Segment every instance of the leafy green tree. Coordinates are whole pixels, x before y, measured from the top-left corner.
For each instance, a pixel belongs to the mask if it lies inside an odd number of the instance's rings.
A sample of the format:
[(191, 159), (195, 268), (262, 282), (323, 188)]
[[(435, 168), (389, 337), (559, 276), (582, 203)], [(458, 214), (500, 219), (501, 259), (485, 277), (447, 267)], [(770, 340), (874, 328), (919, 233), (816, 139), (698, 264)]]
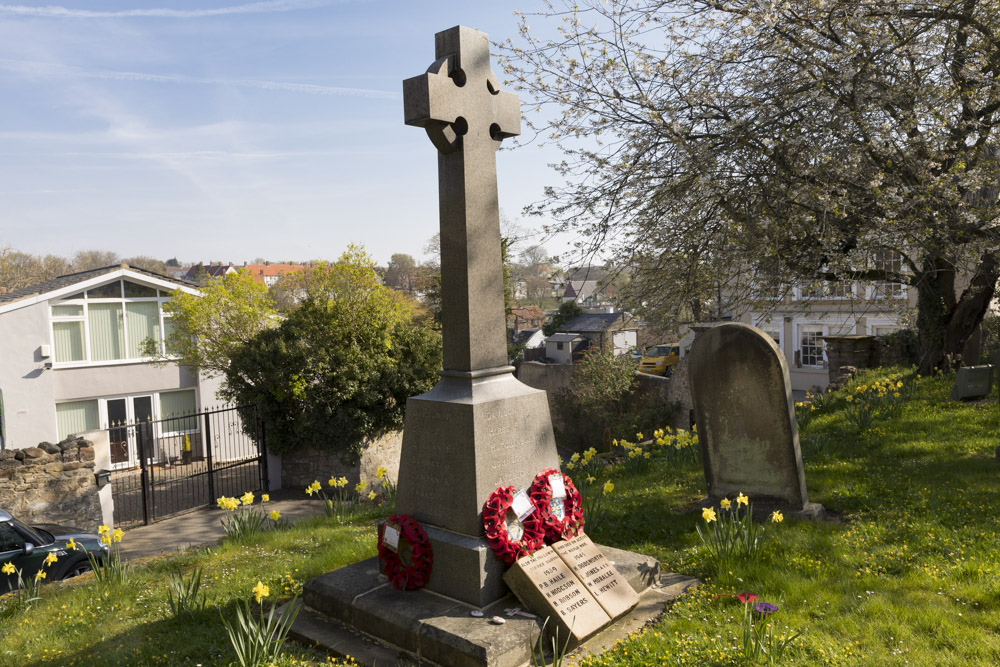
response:
[(694, 0), (584, 1), (548, 6), (546, 18), (559, 22), (558, 39), (539, 37), (547, 22), (536, 15), (522, 17), (523, 43), (508, 45), (508, 75), (540, 113), (528, 119), (538, 132), (559, 142), (568, 155), (559, 167), (567, 185), (551, 189), (534, 212), (557, 220), (551, 231), (575, 232), (592, 246), (617, 251), (619, 263), (669, 279), (634, 279), (632, 284), (669, 303), (703, 305), (716, 312), (763, 308), (795, 282), (866, 282), (877, 289), (888, 283), (907, 283), (917, 294), (920, 367), (923, 372), (952, 365), (987, 310), (1000, 276), (1000, 150), (1000, 13), (994, 0), (790, 0), (783, 2)]
[[(256, 283), (248, 273), (236, 272), (209, 281), (201, 290), (201, 297), (176, 290), (171, 293), (171, 300), (164, 303), (163, 310), (169, 317), (165, 342), (167, 350), (183, 364), (211, 375), (223, 375), (225, 380), (234, 354), (261, 332), (277, 325), (277, 314), (264, 283)], [(155, 341), (146, 341), (144, 353), (154, 358), (159, 357)]]
[(429, 390), (435, 384), (442, 360), (440, 336), (427, 326), (414, 322), (414, 302), (396, 290), (380, 284), (373, 261), (363, 251), (352, 247), (336, 263), (314, 267), (304, 299), (277, 327), (260, 331), (254, 338), (234, 352), (226, 374), (226, 395), (237, 403), (258, 405), (266, 429), (269, 447), (279, 452), (305, 447), (334, 450), (347, 461), (357, 458), (365, 441), (402, 424), (406, 398)]
[(557, 332), (567, 323), (576, 317), (584, 313), (583, 309), (579, 305), (576, 301), (566, 301), (561, 304), (558, 310), (551, 320), (543, 326), (543, 335), (549, 336)]

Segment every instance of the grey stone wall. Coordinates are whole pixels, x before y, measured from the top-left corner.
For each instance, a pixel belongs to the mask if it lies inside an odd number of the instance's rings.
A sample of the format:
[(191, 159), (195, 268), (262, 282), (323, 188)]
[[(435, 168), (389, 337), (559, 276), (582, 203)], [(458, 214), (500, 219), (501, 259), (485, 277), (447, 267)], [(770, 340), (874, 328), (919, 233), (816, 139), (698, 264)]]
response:
[(94, 532), (102, 522), (102, 510), (94, 472), (95, 450), (90, 441), (79, 438), (70, 438), (58, 444), (42, 443), (37, 447), (0, 451), (0, 506), (27, 524), (52, 523)]
[(335, 452), (312, 449), (302, 449), (292, 452), (286, 452), (281, 455), (281, 480), (282, 488), (303, 489), (314, 481), (318, 481), (326, 488), (328, 478), (344, 476), (349, 480), (351, 489), (361, 480), (367, 481), (368, 489), (378, 492), (380, 488), (376, 475), (378, 467), (385, 466), (388, 478), (393, 484), (397, 482), (402, 439), (402, 430), (391, 432), (369, 443), (364, 449), (359, 463), (353, 466), (344, 465)]

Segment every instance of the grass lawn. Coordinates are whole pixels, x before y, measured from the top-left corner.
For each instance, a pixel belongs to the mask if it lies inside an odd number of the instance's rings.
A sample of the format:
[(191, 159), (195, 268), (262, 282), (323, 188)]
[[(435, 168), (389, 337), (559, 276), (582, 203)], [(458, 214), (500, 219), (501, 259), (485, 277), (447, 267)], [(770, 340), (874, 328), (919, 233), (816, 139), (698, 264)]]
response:
[(608, 519), (588, 531), (597, 540), (659, 557), (665, 569), (699, 576), (707, 583), (697, 592), (674, 604), (662, 621), (603, 656), (586, 660), (585, 665), (740, 665), (742, 605), (729, 595), (750, 591), (781, 608), (769, 617), (778, 632), (802, 632), (785, 657), (788, 662), (811, 665), (1000, 665), (1000, 581), (997, 577), (1000, 527), (1000, 466), (993, 453), (999, 443), (997, 394), (979, 404), (959, 404), (948, 399), (952, 378), (920, 379), (900, 415), (859, 436), (845, 420), (846, 397), (855, 385), (886, 374), (868, 373), (818, 414), (800, 435), (809, 497), (841, 515), (837, 522), (787, 521), (765, 526), (767, 547), (758, 560), (717, 572), (701, 546), (694, 526), (705, 523), (690, 505), (705, 494), (701, 466), (690, 463), (669, 469), (657, 465), (638, 477), (612, 474), (617, 502), (608, 503)]
[[(705, 523), (692, 504), (705, 495), (704, 479), (698, 461), (654, 460), (646, 471), (629, 472), (622, 463), (600, 473), (592, 488), (613, 480), (614, 490), (604, 502), (604, 518), (587, 529), (595, 540), (659, 557), (664, 569), (700, 577), (706, 584), (673, 604), (661, 621), (601, 656), (586, 658), (584, 665), (740, 665), (742, 606), (731, 595), (749, 591), (781, 608), (769, 617), (778, 632), (802, 632), (785, 655), (785, 661), (808, 665), (1000, 665), (1000, 584), (997, 559), (1000, 524), (997, 398), (975, 405), (949, 401), (950, 378), (921, 379), (899, 415), (860, 435), (847, 422), (845, 392), (818, 411), (800, 436), (810, 498), (839, 514), (838, 520), (819, 523), (789, 520), (764, 526), (766, 546), (759, 558), (719, 572), (702, 547), (695, 527)], [(344, 526), (324, 517), (306, 520), (284, 531), (266, 534), (247, 546), (225, 545), (152, 560), (137, 568), (129, 584), (102, 597), (88, 580), (44, 587), (44, 597), (28, 611), (0, 621), (0, 665), (53, 665), (224, 664), (233, 658), (219, 614), (231, 617), (237, 601), (246, 599), (258, 579), (287, 597), (313, 576), (375, 554), (375, 513)], [(203, 567), (208, 608), (193, 618), (173, 620), (167, 602), (167, 575), (173, 570)], [(325, 664), (325, 654), (292, 644), (285, 664)]]

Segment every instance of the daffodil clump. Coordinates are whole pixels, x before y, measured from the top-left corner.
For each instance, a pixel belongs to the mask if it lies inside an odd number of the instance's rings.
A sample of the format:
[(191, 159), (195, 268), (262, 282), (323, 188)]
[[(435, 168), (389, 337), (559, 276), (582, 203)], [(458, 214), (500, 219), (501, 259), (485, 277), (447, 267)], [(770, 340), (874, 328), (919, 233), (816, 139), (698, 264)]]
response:
[(691, 430), (673, 429), (669, 426), (653, 431), (653, 453), (656, 458), (663, 459), (669, 464), (674, 465), (690, 463), (697, 463), (700, 459), (699, 441), (697, 431), (696, 424)]
[(239, 498), (223, 496), (217, 499), (217, 506), (226, 512), (221, 521), (226, 537), (231, 540), (239, 542), (245, 542), (252, 539), (268, 528), (278, 529), (283, 526), (280, 513), (277, 509), (266, 513), (264, 507), (270, 500), (269, 494), (262, 494), (260, 506), (254, 506), (255, 496), (253, 492), (248, 491)]
[[(325, 514), (330, 517), (334, 517), (341, 521), (346, 521), (351, 519), (364, 509), (363, 500), (374, 502), (378, 497), (378, 493), (368, 488), (368, 483), (362, 479), (353, 488), (354, 494), (348, 489), (349, 481), (345, 476), (328, 478), (326, 491), (317, 479), (304, 489), (308, 496), (319, 495)], [(380, 466), (376, 473), (376, 478), (383, 482), (383, 489), (387, 481), (385, 468)], [(392, 487), (394, 503), (395, 487)]]
[[(10, 561), (0, 567), (0, 572), (8, 578), (8, 585), (10, 592), (0, 597), (0, 620), (25, 610), (40, 599), (40, 591), (41, 583), (48, 577), (45, 569), (58, 561), (58, 557), (55, 553), (50, 552), (44, 560), (41, 566), (34, 576), (25, 578), (23, 570), (14, 566)], [(16, 576), (16, 584), (13, 582)]]
[[(379, 466), (376, 471), (376, 478), (380, 485), (382, 494), (385, 498), (387, 507), (391, 511), (395, 509), (396, 486), (388, 476), (388, 472), (385, 466)], [(374, 500), (373, 491), (369, 494), (371, 500)]]
[(597, 455), (597, 450), (592, 447), (581, 453), (575, 451), (568, 462), (564, 463), (560, 457), (559, 462), (561, 467), (573, 476), (575, 475), (586, 476), (598, 476), (604, 467), (604, 462), (602, 458)]
[[(714, 506), (703, 507), (701, 516), (706, 526), (697, 525), (696, 529), (710, 560), (719, 572), (727, 572), (741, 562), (747, 562), (759, 556), (764, 544), (764, 528), (754, 521), (752, 504), (747, 496), (740, 492), (733, 501), (726, 497), (720, 501), (718, 512)], [(784, 518), (780, 511), (773, 511), (769, 518), (771, 523), (781, 523)]]
[(255, 667), (274, 664), (282, 659), (287, 635), (298, 613), (297, 595), (276, 615), (276, 605), (271, 605), (265, 616), (263, 602), (271, 595), (269, 586), (259, 580), (250, 592), (258, 607), (256, 615), (251, 609), (249, 599), (237, 605), (235, 623), (223, 616), (222, 618), (240, 667)]
[(898, 372), (884, 378), (860, 383), (846, 390), (844, 417), (859, 435), (871, 430), (875, 425), (889, 420), (899, 415), (908, 396), (912, 393), (912, 389)]
[(120, 551), (120, 544), (124, 536), (123, 529), (117, 528), (111, 529), (107, 524), (101, 524), (98, 529), (98, 533), (101, 545), (101, 552), (96, 554), (87, 552), (85, 548), (71, 540), (67, 543), (67, 548), (74, 550), (84, 549), (95, 577), (102, 586), (118, 586), (124, 584), (129, 576), (130, 568), (122, 559)]
[[(634, 443), (626, 439), (615, 440), (611, 441), (613, 446), (622, 448), (623, 452), (623, 462), (626, 472), (634, 474), (638, 474), (647, 471), (653, 454), (644, 447), (642, 433), (636, 433), (637, 442)], [(660, 431), (658, 429), (654, 434)]]

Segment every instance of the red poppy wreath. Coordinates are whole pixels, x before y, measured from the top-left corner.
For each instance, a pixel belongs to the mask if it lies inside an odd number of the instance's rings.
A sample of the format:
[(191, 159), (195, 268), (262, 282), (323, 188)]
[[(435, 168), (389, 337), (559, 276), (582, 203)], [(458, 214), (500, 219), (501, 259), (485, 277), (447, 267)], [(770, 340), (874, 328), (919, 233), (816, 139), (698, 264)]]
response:
[[(397, 590), (414, 590), (427, 585), (433, 562), (433, 556), (429, 539), (426, 532), (416, 520), (405, 514), (394, 514), (379, 526), (378, 539), (378, 554), (384, 572)], [(398, 542), (394, 551), (385, 539), (385, 529), (390, 523), (398, 527)]]
[[(546, 543), (551, 544), (558, 541), (571, 538), (583, 529), (584, 520), (582, 508), (582, 498), (569, 476), (554, 469), (549, 469), (541, 472), (536, 476), (528, 492), (531, 499), (537, 508), (544, 530)], [(554, 499), (550, 476), (561, 474), (566, 496), (561, 499)]]
[(544, 546), (544, 530), (537, 509), (522, 520), (517, 520), (511, 509), (515, 491), (515, 486), (497, 488), (490, 496), (484, 505), (483, 518), (486, 537), (495, 555), (506, 564), (510, 565), (523, 556), (528, 555)]

